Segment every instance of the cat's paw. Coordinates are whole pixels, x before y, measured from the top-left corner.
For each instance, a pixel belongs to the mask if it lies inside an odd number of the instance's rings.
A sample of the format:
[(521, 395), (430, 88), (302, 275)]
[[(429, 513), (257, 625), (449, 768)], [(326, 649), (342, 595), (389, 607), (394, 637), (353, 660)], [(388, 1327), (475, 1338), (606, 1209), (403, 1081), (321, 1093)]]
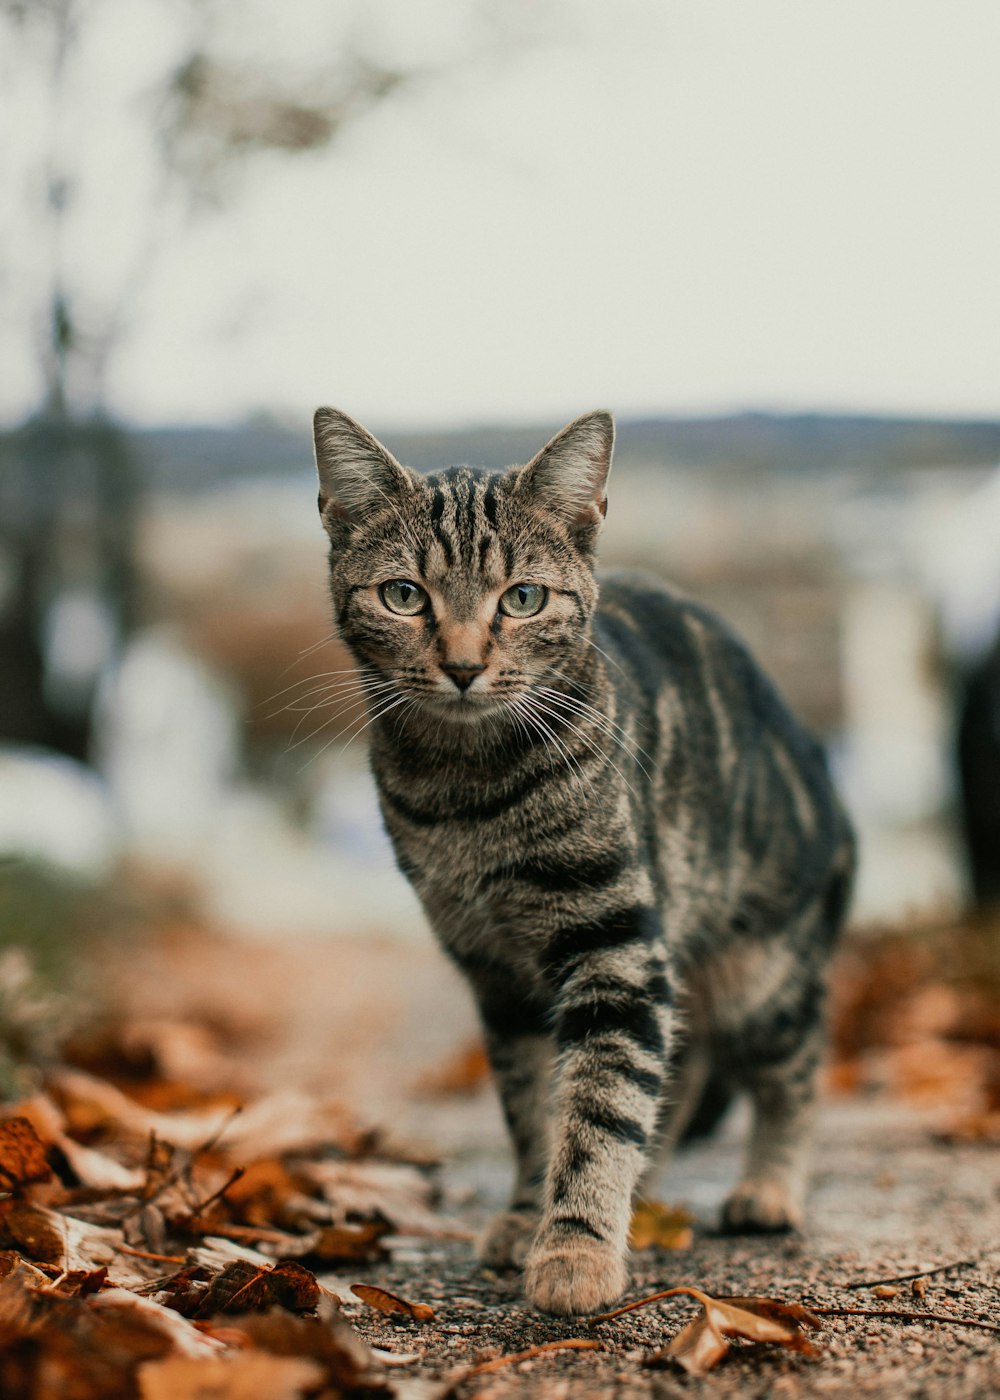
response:
[(506, 1211), (495, 1216), (486, 1229), (477, 1244), (477, 1251), (480, 1262), (485, 1266), (499, 1269), (522, 1266), (528, 1254), (539, 1220), (538, 1214), (531, 1212)]
[(540, 1238), (532, 1248), (525, 1264), (524, 1287), (527, 1299), (542, 1311), (562, 1315), (585, 1315), (599, 1312), (621, 1296), (628, 1282), (625, 1260), (616, 1248), (584, 1236), (560, 1234), (555, 1238)]
[(801, 1229), (804, 1214), (800, 1196), (784, 1182), (764, 1178), (744, 1180), (729, 1196), (723, 1208), (721, 1222), (722, 1231), (729, 1234), (752, 1233), (778, 1233)]

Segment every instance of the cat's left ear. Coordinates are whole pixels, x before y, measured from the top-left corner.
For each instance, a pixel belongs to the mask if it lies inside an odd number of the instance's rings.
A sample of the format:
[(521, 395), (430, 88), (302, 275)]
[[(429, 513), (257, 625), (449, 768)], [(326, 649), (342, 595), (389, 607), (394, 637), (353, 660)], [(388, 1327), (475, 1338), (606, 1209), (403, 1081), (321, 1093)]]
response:
[(386, 501), (411, 493), (415, 478), (373, 435), (342, 411), (322, 406), (314, 414), (314, 442), (320, 488), (319, 499), (320, 512), (328, 531), (337, 524), (357, 520)]
[(607, 510), (606, 483), (611, 464), (615, 435), (614, 419), (607, 411), (595, 411), (574, 420), (553, 437), (545, 446), (518, 474), (517, 490), (529, 493), (542, 506), (560, 515), (573, 530), (596, 536)]

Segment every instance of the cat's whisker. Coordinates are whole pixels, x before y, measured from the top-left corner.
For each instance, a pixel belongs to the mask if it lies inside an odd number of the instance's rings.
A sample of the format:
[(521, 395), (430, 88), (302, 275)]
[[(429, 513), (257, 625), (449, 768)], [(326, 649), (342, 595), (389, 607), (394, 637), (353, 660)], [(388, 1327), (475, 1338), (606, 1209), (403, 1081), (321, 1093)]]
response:
[[(545, 686), (537, 686), (539, 692), (547, 694), (551, 697), (577, 709), (579, 713), (589, 715), (598, 726), (606, 727), (606, 732), (630, 752), (631, 757), (640, 754), (651, 763), (655, 765), (655, 758), (609, 714), (591, 704), (578, 695), (573, 695)], [(549, 667), (550, 672), (572, 686), (576, 684), (574, 678), (557, 667)]]
[(258, 708), (272, 703), (290, 691), (294, 690), (301, 686), (330, 677), (345, 676), (360, 676), (360, 669), (357, 665), (314, 674), (296, 681), (271, 695), (258, 703)]
[(543, 739), (543, 742), (550, 743), (565, 761), (570, 777), (580, 782), (582, 792), (585, 796), (588, 783), (592, 786), (593, 780), (586, 775), (579, 761), (568, 747), (537, 712), (538, 706), (527, 696), (523, 696), (513, 703), (518, 711)]
[(573, 697), (548, 687), (537, 687), (539, 693), (544, 695), (554, 704), (590, 721), (594, 726), (620, 747), (625, 754), (634, 762), (646, 778), (651, 778), (651, 774), (639, 757), (641, 755), (653, 764), (653, 757), (633, 740), (630, 735), (619, 725), (594, 707)]
[[(355, 701), (366, 702), (370, 694), (395, 688), (394, 682), (381, 682), (376, 686), (363, 686), (345, 682), (340, 688), (321, 688), (302, 697), (297, 697), (280, 709), (267, 716), (268, 719), (273, 719), (284, 713), (303, 713), (303, 718), (297, 722), (291, 736), (294, 739), (306, 717), (330, 705), (345, 700), (351, 703)], [(297, 700), (309, 700), (311, 695), (315, 697), (310, 704), (298, 705)]]
[(543, 705), (539, 707), (547, 714), (562, 723), (584, 743), (596, 756), (600, 756), (615, 773), (627, 789), (637, 800), (641, 800), (638, 792), (609, 754), (597, 741), (570, 718), (557, 710)]
[[(366, 697), (357, 694), (327, 702), (316, 702), (297, 723), (294, 730), (287, 748), (291, 751), (315, 738), (340, 716), (349, 712), (360, 704), (366, 703)], [(328, 704), (333, 704), (337, 707), (323, 719), (322, 723), (300, 738), (295, 737), (308, 716), (326, 708)], [(398, 688), (390, 683), (387, 688), (395, 692)], [(376, 701), (385, 698), (385, 689)]]
[(622, 674), (627, 676), (628, 673), (621, 662), (604, 650), (590, 636), (586, 636), (582, 639), (595, 650), (609, 663), (615, 666)]
[(600, 756), (614, 771), (631, 794), (639, 801), (639, 795), (611, 757), (599, 744), (568, 716), (536, 699), (535, 704), (546, 714), (564, 724), (586, 744), (594, 754)]
[(374, 713), (370, 715), (369, 719), (351, 736), (344, 748), (345, 752), (358, 737), (363, 733), (377, 720), (384, 718), (388, 713), (402, 705), (412, 707), (418, 704), (415, 696), (405, 693), (386, 703)]
[(279, 678), (284, 676), (297, 664), (324, 646), (337, 641), (337, 633), (334, 631), (310, 645), (300, 650), (294, 660), (288, 664), (280, 674)]
[(370, 687), (356, 680), (329, 682), (312, 688), (290, 698), (286, 704), (265, 717), (270, 719), (288, 711), (296, 711), (304, 707), (312, 708), (311, 701), (315, 704), (322, 703), (322, 696), (331, 699), (342, 694), (353, 693), (363, 695), (369, 692)]
[[(398, 695), (382, 704), (348, 740), (344, 747), (342, 753), (346, 751), (357, 738), (377, 720), (383, 717), (394, 709), (408, 702), (415, 703), (412, 697), (406, 694)], [(344, 730), (340, 730), (329, 739), (317, 753), (311, 756), (299, 771), (301, 772), (313, 762), (319, 759), (337, 740), (343, 736)]]

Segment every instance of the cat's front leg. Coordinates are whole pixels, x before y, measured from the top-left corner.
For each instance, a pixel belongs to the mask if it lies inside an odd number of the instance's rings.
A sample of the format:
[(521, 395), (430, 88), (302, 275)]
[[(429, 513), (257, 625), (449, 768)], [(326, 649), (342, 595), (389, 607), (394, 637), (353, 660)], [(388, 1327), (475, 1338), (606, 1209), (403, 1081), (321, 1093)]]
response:
[(563, 1315), (598, 1312), (619, 1297), (626, 1285), (627, 1240), (634, 1188), (642, 1172), (656, 1128), (658, 1106), (663, 1094), (673, 1015), (663, 957), (649, 937), (650, 910), (636, 911), (634, 940), (622, 939), (622, 915), (616, 916), (619, 944), (580, 959), (561, 985), (555, 1021), (559, 1059), (553, 1109), (551, 1158), (547, 1175), (543, 1217), (525, 1264), (525, 1293), (542, 1310)]
[(523, 1264), (539, 1221), (548, 1152), (547, 1106), (553, 1056), (553, 1039), (547, 1030), (544, 1008), (518, 994), (508, 975), (504, 982), (473, 980), (484, 1028), (487, 1051), (515, 1155), (516, 1175), (510, 1205), (491, 1220), (479, 1241), (478, 1252), (482, 1264), (499, 1269)]

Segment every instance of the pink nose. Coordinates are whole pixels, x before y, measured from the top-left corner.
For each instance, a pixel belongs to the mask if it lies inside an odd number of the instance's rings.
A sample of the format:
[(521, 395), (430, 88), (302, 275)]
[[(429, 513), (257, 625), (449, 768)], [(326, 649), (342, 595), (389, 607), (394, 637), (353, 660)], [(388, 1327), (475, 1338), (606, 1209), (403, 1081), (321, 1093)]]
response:
[(486, 669), (484, 664), (476, 664), (465, 662), (457, 663), (443, 663), (442, 668), (445, 672), (454, 682), (460, 691), (465, 691), (476, 677)]

